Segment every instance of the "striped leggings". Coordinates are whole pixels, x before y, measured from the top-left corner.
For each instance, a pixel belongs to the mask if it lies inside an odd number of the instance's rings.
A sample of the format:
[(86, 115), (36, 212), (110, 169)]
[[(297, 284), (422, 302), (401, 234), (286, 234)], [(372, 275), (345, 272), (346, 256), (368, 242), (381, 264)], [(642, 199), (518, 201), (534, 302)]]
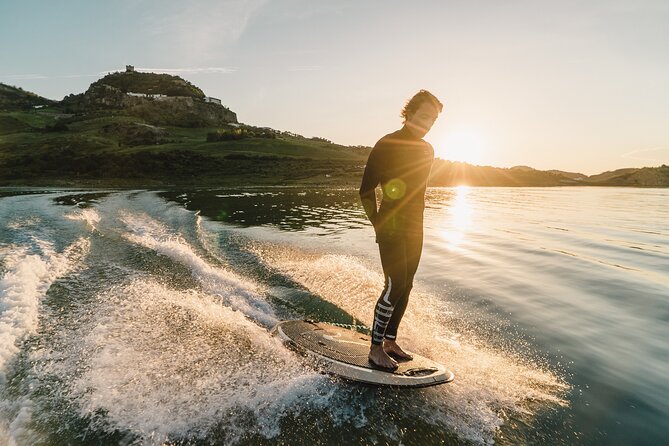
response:
[(379, 239), (378, 243), (381, 261), (385, 278), (385, 286), (375, 306), (372, 339), (372, 344), (380, 345), (384, 338), (392, 340), (396, 339), (399, 325), (405, 311), (413, 284), (413, 280), (422, 254), (423, 236), (421, 232), (420, 234), (407, 234), (389, 239)]

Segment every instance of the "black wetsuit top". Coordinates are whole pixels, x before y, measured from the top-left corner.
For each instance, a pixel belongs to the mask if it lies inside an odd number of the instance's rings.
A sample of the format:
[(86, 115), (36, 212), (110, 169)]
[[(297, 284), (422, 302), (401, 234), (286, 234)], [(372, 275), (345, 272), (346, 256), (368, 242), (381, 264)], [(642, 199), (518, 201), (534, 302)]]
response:
[(434, 157), (434, 151), (431, 145), (422, 139), (416, 137), (405, 127), (385, 136), (379, 140), (370, 153), (360, 188), (360, 196), (373, 192), (380, 183), (383, 190), (383, 198), (373, 223), (377, 233), (377, 239), (405, 235), (422, 234), (425, 192)]

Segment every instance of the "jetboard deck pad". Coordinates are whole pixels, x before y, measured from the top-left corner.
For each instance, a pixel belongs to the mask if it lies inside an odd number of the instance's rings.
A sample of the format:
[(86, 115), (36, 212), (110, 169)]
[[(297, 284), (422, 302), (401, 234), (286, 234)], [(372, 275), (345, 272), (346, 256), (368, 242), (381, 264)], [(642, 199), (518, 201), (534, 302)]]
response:
[(371, 342), (370, 337), (352, 330), (335, 326), (325, 323), (306, 320), (292, 320), (278, 323), (272, 331), (290, 348), (315, 359), (319, 368), (323, 371), (346, 379), (376, 385), (416, 387), (425, 387), (451, 382), (455, 376), (442, 365), (412, 352), (414, 359), (409, 361), (399, 361), (399, 368), (392, 372), (379, 369), (369, 362), (368, 355)]

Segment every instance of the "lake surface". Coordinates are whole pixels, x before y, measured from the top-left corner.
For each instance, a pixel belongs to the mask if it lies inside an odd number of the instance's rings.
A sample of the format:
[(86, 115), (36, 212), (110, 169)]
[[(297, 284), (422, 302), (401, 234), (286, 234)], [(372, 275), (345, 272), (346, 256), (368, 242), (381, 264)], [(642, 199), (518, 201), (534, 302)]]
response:
[(409, 349), (444, 363), (457, 376), (453, 384), (408, 390), (376, 388), (339, 380), (320, 374), (271, 336), (270, 329), (279, 320), (301, 318), (368, 326), (383, 280), (373, 233), (353, 189), (252, 188), (246, 189), (154, 191), (0, 189), (0, 444), (421, 444), (669, 445), (669, 189), (584, 188), (434, 188), (428, 189), (423, 257), (398, 338)]

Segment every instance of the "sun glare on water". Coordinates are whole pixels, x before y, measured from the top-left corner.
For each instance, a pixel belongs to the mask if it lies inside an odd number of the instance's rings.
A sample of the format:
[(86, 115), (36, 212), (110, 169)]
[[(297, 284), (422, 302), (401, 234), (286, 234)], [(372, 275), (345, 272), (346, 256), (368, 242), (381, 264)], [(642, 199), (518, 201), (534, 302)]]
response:
[(483, 164), (486, 150), (486, 142), (483, 136), (475, 130), (471, 129), (458, 129), (446, 134), (438, 143), (438, 147), (435, 146), (435, 156), (446, 160), (464, 162), (471, 164), (478, 165)]
[(462, 185), (455, 188), (455, 195), (444, 217), (444, 228), (440, 233), (443, 238), (446, 242), (446, 248), (453, 250), (458, 250), (465, 239), (467, 234), (472, 228), (473, 221), (472, 216), (473, 211), (471, 202), (469, 197), (470, 187)]

